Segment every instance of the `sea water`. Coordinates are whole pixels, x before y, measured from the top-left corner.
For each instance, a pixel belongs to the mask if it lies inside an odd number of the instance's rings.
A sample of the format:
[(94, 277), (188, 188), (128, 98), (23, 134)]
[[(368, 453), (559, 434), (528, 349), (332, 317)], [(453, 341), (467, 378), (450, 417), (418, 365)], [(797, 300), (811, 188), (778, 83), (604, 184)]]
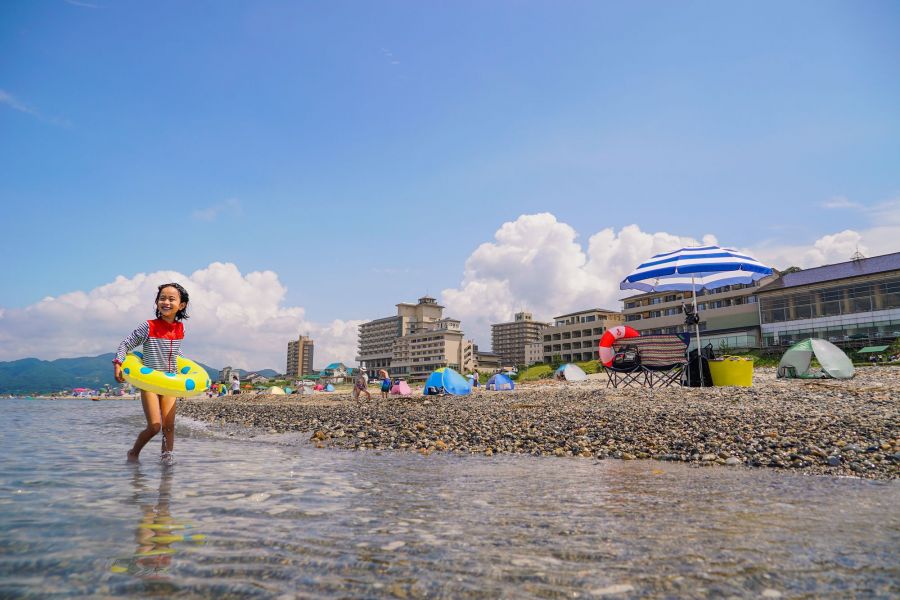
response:
[(900, 595), (900, 487), (899, 483), (806, 476), (762, 470), (706, 468), (655, 462), (496, 456), (492, 457), (316, 449), (302, 436), (257, 435), (249, 431), (219, 429), (179, 418), (174, 467), (159, 465), (159, 437), (147, 444), (140, 465), (126, 465), (125, 454), (144, 421), (138, 401), (66, 401), (13, 399), (0, 401), (3, 417), (0, 434), (0, 597), (292, 598), (297, 597), (493, 598), (888, 597)]

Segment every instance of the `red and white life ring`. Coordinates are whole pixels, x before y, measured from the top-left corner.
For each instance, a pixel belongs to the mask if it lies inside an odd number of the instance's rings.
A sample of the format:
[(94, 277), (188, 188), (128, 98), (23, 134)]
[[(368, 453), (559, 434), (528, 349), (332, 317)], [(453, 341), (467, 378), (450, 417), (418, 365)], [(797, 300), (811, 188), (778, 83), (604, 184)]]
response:
[(615, 341), (624, 338), (632, 338), (639, 337), (640, 333), (636, 330), (628, 326), (622, 325), (607, 329), (602, 336), (599, 343), (599, 355), (601, 363), (606, 366), (611, 366), (616, 352), (613, 348)]

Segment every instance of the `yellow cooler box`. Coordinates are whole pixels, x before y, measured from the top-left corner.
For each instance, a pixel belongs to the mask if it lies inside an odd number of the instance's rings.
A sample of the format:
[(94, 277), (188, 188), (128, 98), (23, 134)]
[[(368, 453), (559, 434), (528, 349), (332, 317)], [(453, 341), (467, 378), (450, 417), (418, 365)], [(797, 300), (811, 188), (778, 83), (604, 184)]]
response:
[(752, 387), (753, 365), (753, 360), (749, 358), (745, 358), (732, 356), (727, 356), (711, 360), (708, 363), (714, 386), (735, 386)]

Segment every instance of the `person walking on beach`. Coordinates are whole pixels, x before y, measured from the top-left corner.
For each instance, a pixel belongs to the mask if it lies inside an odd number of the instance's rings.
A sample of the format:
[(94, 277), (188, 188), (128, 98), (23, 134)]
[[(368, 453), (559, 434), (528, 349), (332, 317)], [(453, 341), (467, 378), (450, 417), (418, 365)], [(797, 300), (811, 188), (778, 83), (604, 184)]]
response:
[(391, 388), (391, 378), (387, 376), (382, 379), (381, 386), (381, 395), (382, 399), (387, 399)]
[(354, 390), (354, 396), (356, 400), (360, 400), (360, 395), (364, 393), (366, 396), (368, 401), (371, 401), (371, 395), (368, 390), (368, 378), (365, 367), (360, 367), (355, 381)]
[(240, 393), (240, 382), (238, 374), (232, 374), (231, 391), (232, 395), (236, 395)]
[[(115, 379), (121, 383), (125, 382), (121, 366), (126, 354), (139, 345), (143, 345), (143, 363), (145, 367), (169, 373), (175, 372), (177, 356), (182, 356), (180, 346), (184, 336), (183, 320), (188, 318), (187, 309), (189, 298), (188, 292), (178, 283), (168, 283), (159, 286), (155, 302), (155, 319), (144, 322), (119, 344), (113, 363)], [(136, 462), (143, 447), (159, 432), (163, 432), (161, 463), (168, 465), (174, 464), (174, 428), (176, 409), (176, 398), (142, 390), (140, 394), (147, 425), (138, 435), (127, 455), (128, 462)]]

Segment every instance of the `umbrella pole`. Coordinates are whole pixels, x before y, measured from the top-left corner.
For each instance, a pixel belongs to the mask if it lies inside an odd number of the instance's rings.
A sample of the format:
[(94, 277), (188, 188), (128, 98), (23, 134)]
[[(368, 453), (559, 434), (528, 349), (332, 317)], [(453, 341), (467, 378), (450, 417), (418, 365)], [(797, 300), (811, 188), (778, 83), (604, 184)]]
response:
[(700, 387), (704, 387), (704, 378), (702, 366), (702, 355), (699, 322), (699, 314), (697, 304), (695, 282), (694, 276), (692, 273), (692, 291), (694, 308), (694, 312), (698, 319), (695, 325), (696, 333), (698, 356), (698, 367), (700, 378)]

